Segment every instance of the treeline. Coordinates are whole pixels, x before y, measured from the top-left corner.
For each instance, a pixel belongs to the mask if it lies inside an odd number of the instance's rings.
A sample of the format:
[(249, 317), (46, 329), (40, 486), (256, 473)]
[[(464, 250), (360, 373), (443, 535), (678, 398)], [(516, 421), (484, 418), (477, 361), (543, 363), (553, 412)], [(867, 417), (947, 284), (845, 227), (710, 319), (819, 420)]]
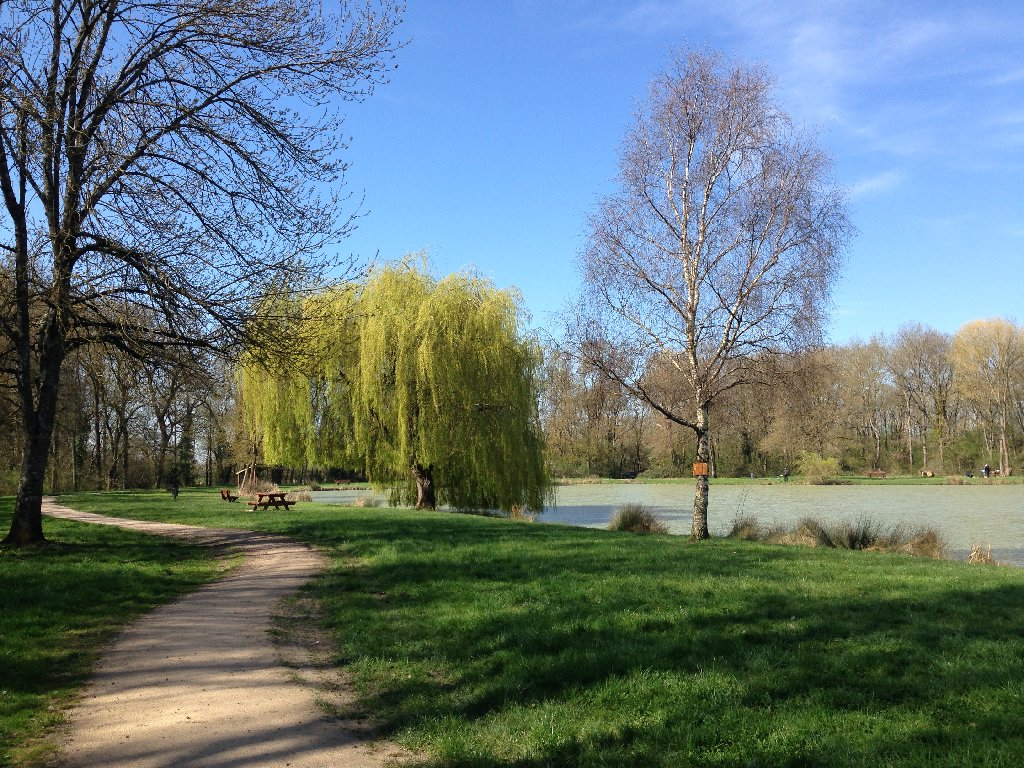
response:
[[(856, 473), (876, 469), (897, 473), (967, 474), (986, 464), (1008, 476), (1024, 448), (1024, 329), (1004, 318), (970, 322), (952, 336), (921, 325), (909, 325), (890, 337), (879, 336), (865, 342), (824, 348), (782, 361), (764, 361), (762, 383), (733, 389), (713, 407), (710, 469), (717, 476), (774, 476), (796, 463), (801, 453), (836, 459), (841, 470)], [(690, 475), (695, 452), (693, 433), (671, 422), (566, 355), (554, 353), (546, 359), (542, 409), (550, 465), (555, 476), (666, 477)]]
[[(59, 403), (45, 485), (48, 492), (88, 489), (105, 490), (170, 485), (213, 485), (232, 481), (233, 473), (246, 451), (234, 411), (233, 375), (227, 366), (211, 355), (196, 353), (164, 355), (161, 359), (142, 362), (114, 348), (94, 346), (68, 357), (62, 372), (63, 391)], [(0, 450), (3, 472), (0, 478), (0, 493), (9, 494), (16, 492), (20, 468), (19, 440), (6, 440)], [(3, 418), (10, 434), (21, 432), (17, 409), (5, 398)]]
[[(717, 476), (772, 476), (794, 466), (802, 452), (838, 460), (841, 470), (856, 473), (878, 468), (893, 473), (966, 474), (986, 465), (1010, 475), (1024, 450), (1024, 328), (1006, 319), (971, 322), (952, 336), (921, 325), (907, 326), (891, 337), (824, 348), (765, 366), (762, 384), (735, 388), (715, 406), (711, 470)], [(297, 467), (264, 466), (263, 448), (238, 414), (235, 369), (213, 357), (191, 353), (144, 364), (114, 349), (94, 347), (73, 356), (65, 367), (63, 390), (46, 484), (49, 491), (193, 485), (234, 484), (236, 472), (256, 462), (275, 481), (294, 482), (331, 479), (328, 473)], [(541, 376), (541, 415), (552, 476), (663, 477), (690, 476), (695, 450), (692, 434), (625, 394), (596, 371), (583, 368), (564, 353), (548, 349)], [(7, 439), (0, 450), (0, 493), (14, 493), (18, 478), (18, 439)], [(5, 399), (2, 417), (12, 438), (20, 429), (16, 409)], [(358, 475), (358, 466), (336, 470)]]

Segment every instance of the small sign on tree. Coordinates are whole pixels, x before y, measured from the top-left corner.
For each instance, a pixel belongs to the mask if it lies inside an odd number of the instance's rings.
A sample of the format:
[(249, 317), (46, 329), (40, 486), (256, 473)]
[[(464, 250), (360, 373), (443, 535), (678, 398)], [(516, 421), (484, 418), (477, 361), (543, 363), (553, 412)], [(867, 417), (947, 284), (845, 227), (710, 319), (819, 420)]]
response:
[(708, 476), (708, 464), (705, 462), (698, 463), (693, 463), (693, 477)]

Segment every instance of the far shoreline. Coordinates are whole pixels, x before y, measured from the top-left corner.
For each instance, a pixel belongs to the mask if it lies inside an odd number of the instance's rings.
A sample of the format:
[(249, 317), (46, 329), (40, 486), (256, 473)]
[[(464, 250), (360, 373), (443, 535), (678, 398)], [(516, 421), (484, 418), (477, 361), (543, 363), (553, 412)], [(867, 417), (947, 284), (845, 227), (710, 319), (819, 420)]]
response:
[[(935, 475), (931, 477), (904, 474), (902, 475), (888, 475), (882, 478), (874, 478), (863, 475), (838, 475), (830, 478), (828, 482), (803, 482), (800, 475), (791, 475), (787, 482), (780, 476), (739, 477), (711, 477), (709, 482), (725, 485), (774, 485), (778, 484), (807, 485), (926, 485), (987, 486), (1024, 484), (1024, 476), (994, 477), (987, 478), (956, 475)], [(557, 486), (592, 485), (609, 484), (613, 485), (648, 484), (693, 484), (693, 478), (687, 477), (646, 478), (610, 478), (594, 476), (586, 477), (565, 477), (556, 479), (553, 483)]]

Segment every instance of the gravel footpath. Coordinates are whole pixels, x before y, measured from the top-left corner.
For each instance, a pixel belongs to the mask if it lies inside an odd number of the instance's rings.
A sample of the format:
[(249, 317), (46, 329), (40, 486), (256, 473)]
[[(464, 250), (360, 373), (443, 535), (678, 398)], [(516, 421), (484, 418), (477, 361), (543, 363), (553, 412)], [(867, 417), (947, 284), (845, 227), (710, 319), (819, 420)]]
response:
[(147, 615), (126, 630), (106, 650), (80, 703), (69, 713), (68, 734), (62, 765), (70, 767), (139, 768), (244, 768), (266, 766), (302, 768), (376, 768), (401, 759), (403, 753), (392, 745), (366, 741), (366, 725), (328, 717), (317, 701), (343, 707), (350, 697), (328, 660), (315, 654), (316, 639), (289, 646), (274, 645), (269, 632), (275, 617), (283, 615), (281, 602), (326, 567), (326, 558), (309, 547), (280, 536), (253, 532), (127, 520), (74, 511), (46, 499), (42, 507), (45, 515), (95, 524), (112, 525), (242, 552), (245, 560), (224, 578)]

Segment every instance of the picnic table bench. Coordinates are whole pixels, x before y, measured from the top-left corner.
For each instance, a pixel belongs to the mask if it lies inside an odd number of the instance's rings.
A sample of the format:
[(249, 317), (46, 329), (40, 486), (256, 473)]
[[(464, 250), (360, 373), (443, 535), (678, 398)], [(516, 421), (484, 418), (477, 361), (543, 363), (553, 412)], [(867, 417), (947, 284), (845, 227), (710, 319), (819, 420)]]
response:
[(872, 479), (881, 479), (887, 477), (887, 472), (883, 470), (878, 469), (874, 469), (867, 472), (867, 476)]
[(255, 510), (261, 508), (265, 510), (271, 507), (289, 509), (295, 502), (285, 500), (286, 492), (257, 492), (257, 499), (254, 501), (248, 501), (247, 504)]
[(221, 496), (223, 500), (231, 502), (236, 501), (239, 497), (231, 493), (229, 489), (222, 488), (220, 491)]

